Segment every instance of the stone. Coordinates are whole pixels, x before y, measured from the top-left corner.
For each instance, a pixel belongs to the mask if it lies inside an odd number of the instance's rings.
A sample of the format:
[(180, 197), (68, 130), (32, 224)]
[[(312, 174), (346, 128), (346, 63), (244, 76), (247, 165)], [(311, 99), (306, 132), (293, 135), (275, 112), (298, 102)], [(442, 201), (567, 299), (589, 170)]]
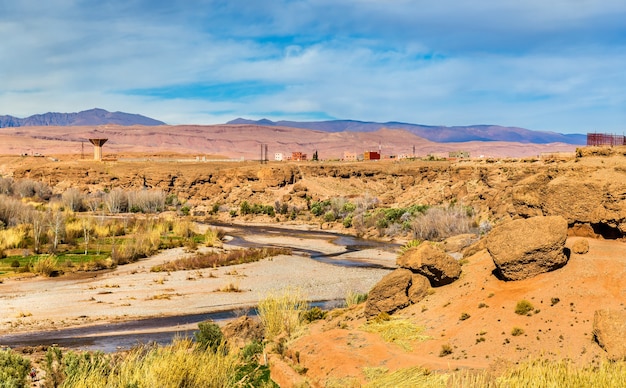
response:
[(623, 340), (626, 338), (626, 311), (622, 310), (597, 310), (594, 315), (593, 328), (593, 333), (594, 339), (599, 345), (603, 349), (607, 352), (608, 358), (612, 361), (619, 361), (626, 360), (626, 341)]
[(264, 331), (261, 323), (258, 319), (254, 319), (248, 316), (242, 316), (228, 323), (222, 328), (222, 332), (225, 338), (231, 343), (239, 347), (243, 347), (248, 343), (253, 341), (262, 342), (264, 335)]
[(589, 243), (587, 239), (580, 239), (575, 242), (572, 246), (572, 252), (576, 254), (585, 254), (589, 252)]
[(396, 311), (417, 302), (427, 295), (430, 285), (427, 279), (422, 276), (413, 273), (409, 270), (400, 268), (393, 271), (382, 278), (369, 292), (365, 307), (365, 315), (368, 320), (375, 317), (381, 313), (386, 313), (391, 314)]
[(411, 286), (409, 287), (407, 295), (409, 299), (410, 303), (415, 304), (422, 300), (428, 293), (431, 287), (430, 282), (427, 278), (422, 275), (418, 274), (413, 274), (412, 279)]
[(504, 280), (522, 280), (563, 267), (568, 262), (568, 257), (565, 253), (564, 247), (567, 236), (568, 223), (562, 216), (539, 216), (526, 219), (517, 219), (498, 226), (491, 231), (486, 240), (486, 247), (494, 262), (498, 276)]
[(461, 252), (468, 247), (478, 241), (478, 236), (474, 234), (462, 234), (450, 237), (443, 241), (444, 250), (447, 252)]
[(461, 267), (457, 260), (447, 254), (439, 245), (428, 242), (424, 242), (418, 246), (407, 250), (398, 258), (396, 263), (399, 267), (408, 269), (424, 276), (428, 279), (433, 287), (443, 286), (449, 284), (458, 279), (461, 273)]

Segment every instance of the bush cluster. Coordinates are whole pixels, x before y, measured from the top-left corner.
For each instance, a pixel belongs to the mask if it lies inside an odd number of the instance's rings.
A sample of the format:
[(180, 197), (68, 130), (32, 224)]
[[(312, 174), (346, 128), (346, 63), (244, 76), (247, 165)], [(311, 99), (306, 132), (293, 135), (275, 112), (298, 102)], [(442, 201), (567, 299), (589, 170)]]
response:
[(243, 201), (240, 205), (240, 214), (242, 215), (255, 214), (253, 215), (265, 214), (271, 216), (275, 216), (275, 209), (273, 205), (250, 204), (246, 201)]

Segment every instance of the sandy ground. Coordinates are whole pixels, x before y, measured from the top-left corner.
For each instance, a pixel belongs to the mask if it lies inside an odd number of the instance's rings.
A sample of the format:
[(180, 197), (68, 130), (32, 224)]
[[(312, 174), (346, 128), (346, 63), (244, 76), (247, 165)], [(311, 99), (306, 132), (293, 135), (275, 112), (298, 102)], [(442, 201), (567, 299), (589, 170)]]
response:
[[(499, 280), (492, 273), (495, 267), (486, 249), (468, 258), (462, 269), (461, 278), (452, 284), (437, 288), (420, 302), (393, 314), (397, 317), (404, 317), (423, 329), (423, 334), (429, 338), (423, 342), (414, 341), (409, 351), (395, 344), (384, 341), (380, 335), (368, 333), (363, 330), (365, 323), (362, 305), (357, 306), (346, 313), (331, 320), (317, 322), (309, 326), (309, 332), (289, 345), (289, 354), (298, 354), (299, 366), (308, 370), (304, 376), (313, 386), (324, 386), (328, 378), (356, 378), (364, 382), (363, 367), (384, 367), (391, 371), (418, 365), (434, 370), (477, 369), (493, 369), (503, 365), (512, 365), (531, 359), (567, 360), (576, 366), (595, 365), (605, 359), (605, 351), (594, 342), (592, 333), (594, 313), (599, 309), (623, 310), (626, 304), (626, 242), (616, 240), (588, 239), (590, 246), (588, 254), (572, 254), (566, 267), (525, 280), (509, 282)], [(531, 315), (515, 315), (515, 305), (522, 300), (529, 300), (535, 308)], [(443, 345), (449, 345), (452, 352), (449, 356), (439, 357)], [(288, 387), (297, 385), (297, 380), (281, 380), (281, 386)], [(569, 237), (566, 244), (569, 248), (582, 237)], [(523, 330), (521, 335), (512, 335), (514, 327)]]
[[(73, 327), (149, 317), (204, 313), (228, 309), (249, 308), (271, 292), (287, 287), (299, 287), (309, 300), (325, 300), (344, 299), (348, 291), (366, 292), (390, 270), (342, 267), (318, 262), (305, 256), (285, 255), (263, 260), (259, 262), (213, 269), (159, 273), (149, 271), (151, 267), (187, 254), (180, 248), (162, 252), (150, 258), (105, 272), (82, 273), (67, 275), (57, 278), (29, 277), (5, 280), (0, 286), (0, 335)], [(281, 243), (331, 253), (342, 251), (341, 247), (319, 239), (268, 237), (254, 236), (253, 241), (263, 243), (272, 243), (279, 238)], [(374, 249), (342, 255), (340, 258), (369, 256), (376, 263), (391, 266), (395, 263), (395, 254)], [(241, 292), (225, 292), (219, 291), (232, 285)]]

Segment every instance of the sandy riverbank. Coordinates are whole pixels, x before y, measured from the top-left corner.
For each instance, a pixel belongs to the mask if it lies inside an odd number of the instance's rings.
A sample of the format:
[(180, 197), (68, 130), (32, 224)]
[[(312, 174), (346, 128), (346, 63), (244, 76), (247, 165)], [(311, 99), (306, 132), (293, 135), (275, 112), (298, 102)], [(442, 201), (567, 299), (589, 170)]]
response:
[[(58, 278), (45, 278), (41, 277), (6, 280), (0, 287), (0, 335), (43, 330), (49, 330), (150, 317), (203, 313), (228, 309), (247, 308), (254, 305), (271, 291), (289, 287), (300, 287), (309, 300), (321, 300), (344, 299), (348, 291), (366, 292), (390, 270), (382, 269), (344, 267), (317, 262), (308, 257), (299, 255), (283, 255), (253, 263), (220, 268), (166, 273), (156, 273), (149, 270), (154, 266), (186, 254), (181, 247), (162, 252), (152, 257), (105, 272), (75, 274)], [(270, 244), (280, 237), (282, 244), (288, 243), (301, 248), (306, 248), (331, 254), (341, 252), (341, 247), (324, 240), (273, 236), (253, 236), (254, 242)], [(365, 258), (375, 263), (392, 266), (395, 262), (395, 254), (377, 249), (370, 249), (341, 255), (346, 258)], [(241, 292), (224, 292), (218, 291), (231, 285)]]

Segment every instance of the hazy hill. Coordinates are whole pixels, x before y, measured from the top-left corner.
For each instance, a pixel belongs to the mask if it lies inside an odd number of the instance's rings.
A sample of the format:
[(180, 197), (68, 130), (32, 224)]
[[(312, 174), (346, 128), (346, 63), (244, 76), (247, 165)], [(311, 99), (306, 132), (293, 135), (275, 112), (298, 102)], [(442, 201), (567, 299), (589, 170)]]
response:
[(543, 144), (554, 143), (561, 143), (581, 145), (586, 144), (586, 136), (581, 134), (563, 134), (552, 132), (536, 131), (515, 127), (508, 127), (493, 125), (451, 126), (430, 126), (415, 124), (396, 122), (379, 123), (350, 120), (337, 120), (308, 122), (286, 121), (279, 121), (275, 122), (265, 119), (255, 121), (239, 118), (226, 123), (230, 124), (252, 124), (268, 126), (277, 126), (310, 129), (328, 132), (369, 132), (376, 131), (382, 128), (399, 129), (404, 129), (422, 138), (435, 142), (445, 143), (452, 142), (487, 141), (498, 141)]
[(148, 125), (153, 126), (166, 124), (165, 123), (154, 119), (137, 114), (132, 114), (121, 112), (109, 112), (103, 109), (94, 108), (76, 113), (62, 113), (52, 112), (30, 116), (25, 118), (18, 118), (10, 115), (0, 116), (0, 128), (9, 127), (42, 126), (75, 126), (98, 125), (112, 124), (125, 126), (136, 125)]
[(544, 144), (496, 141), (478, 141), (438, 143), (421, 138), (407, 130), (383, 128), (376, 131), (364, 132), (353, 132), (349, 131), (335, 132), (288, 127), (252, 125), (223, 125), (135, 126), (106, 125), (96, 126), (57, 126), (9, 128), (0, 128), (0, 154), (58, 154), (91, 152), (88, 138), (109, 138), (104, 148), (103, 154), (131, 152), (174, 152), (189, 155), (220, 155), (231, 158), (259, 159), (261, 147), (267, 146), (269, 159), (273, 159), (275, 152), (289, 155), (296, 151), (307, 153), (310, 157), (317, 150), (321, 159), (341, 159), (346, 151), (360, 153), (381, 149), (384, 156), (414, 154), (421, 157), (430, 154), (445, 156), (454, 151), (467, 151), (473, 156), (504, 157), (536, 156), (544, 152), (573, 152), (577, 146), (563, 143)]

